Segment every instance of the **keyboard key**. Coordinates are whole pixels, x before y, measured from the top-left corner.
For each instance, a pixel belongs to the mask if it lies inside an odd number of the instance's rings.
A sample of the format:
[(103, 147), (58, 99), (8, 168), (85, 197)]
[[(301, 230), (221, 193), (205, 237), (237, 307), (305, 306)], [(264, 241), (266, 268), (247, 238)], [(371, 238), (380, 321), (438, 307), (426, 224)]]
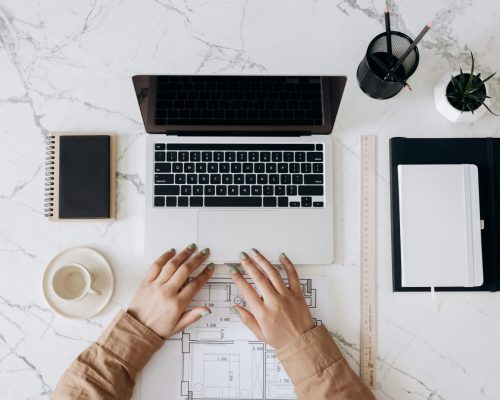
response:
[(201, 159), (201, 153), (198, 151), (194, 151), (196, 152), (190, 152), (190, 161), (193, 162), (199, 162)]
[(281, 175), (280, 176), (280, 183), (283, 184), (291, 184), (291, 175), (289, 174), (283, 174)]
[(288, 164), (286, 163), (279, 163), (277, 169), (279, 173), (288, 173)]
[(323, 184), (323, 175), (321, 174), (310, 174), (304, 176), (304, 183), (307, 184)]
[(172, 151), (168, 151), (167, 154), (167, 161), (177, 161), (177, 152)]
[(297, 194), (297, 186), (293, 186), (293, 185), (291, 186), (287, 186), (287, 193), (285, 193), (289, 196), (296, 196)]
[(263, 199), (263, 203), (264, 207), (276, 207), (277, 202), (277, 198), (275, 197), (264, 197)]
[(209, 179), (210, 179), (208, 174), (201, 174), (198, 176), (199, 184), (205, 185), (209, 183)]
[(242, 169), (242, 165), (241, 163), (233, 162), (235, 163), (231, 163), (231, 173), (241, 173)]
[(279, 185), (275, 186), (275, 194), (278, 196), (284, 196), (285, 194), (286, 187), (283, 185)]
[(208, 185), (204, 186), (204, 194), (207, 196), (211, 196), (215, 195), (215, 186), (213, 185)]
[(300, 173), (301, 172), (305, 174), (307, 173), (311, 173), (311, 164), (309, 163), (302, 163), (301, 165), (300, 163), (301, 169)]
[(207, 164), (203, 163), (196, 163), (196, 165), (195, 169), (197, 173), (205, 173), (207, 169)]
[(176, 197), (168, 196), (166, 198), (166, 206), (169, 207), (176, 207), (177, 203), (177, 199)]
[(289, 205), (291, 207), (300, 207), (300, 202), (296, 201), (292, 201), (294, 202), (290, 202)]
[(189, 153), (186, 151), (182, 151), (178, 153), (178, 157), (179, 161), (185, 162), (189, 160)]
[(323, 153), (321, 152), (307, 152), (307, 161), (310, 162), (322, 162), (323, 160)]
[(227, 194), (227, 187), (224, 185), (217, 185), (216, 188), (216, 195), (219, 196), (226, 196)]
[(230, 196), (234, 196), (238, 195), (238, 186), (234, 185), (230, 185), (229, 187), (228, 185), (228, 195)]
[(165, 150), (165, 144), (163, 143), (156, 143), (155, 146), (155, 150)]
[[(299, 185), (303, 183), (303, 175), (297, 174), (293, 174), (292, 177), (292, 183), (296, 185)], [(308, 183), (312, 183), (310, 182), (305, 182)]]
[(324, 192), (323, 186), (299, 186), (299, 195), (302, 196), (321, 196), (325, 193)]
[(216, 163), (208, 163), (208, 169), (207, 167), (208, 172), (213, 173), (215, 173), (219, 172), (218, 169), (218, 164)]
[(288, 197), (278, 197), (278, 207), (288, 207)]
[(262, 194), (262, 186), (258, 185), (253, 185), (251, 188), (251, 192), (252, 196), (261, 196)]
[(271, 185), (265, 185), (263, 188), (263, 194), (266, 196), (272, 196), (274, 191), (274, 187)]
[(225, 155), (225, 161), (230, 162), (231, 162), (235, 161), (236, 157), (236, 153), (234, 152), (226, 152)]
[(323, 164), (321, 163), (313, 163), (312, 170), (315, 173), (323, 173)]
[(239, 185), (244, 184), (244, 179), (245, 175), (241, 174), (235, 174), (233, 178), (234, 182), (234, 183)]
[(294, 160), (294, 153), (292, 152), (284, 152), (284, 161), (289, 162), (293, 162)]
[(248, 157), (249, 161), (254, 162), (258, 162), (259, 160), (259, 153), (257, 152), (249, 152), (249, 153)]
[(180, 186), (176, 185), (156, 185), (154, 189), (155, 193), (155, 195), (179, 195), (180, 191)]
[(211, 152), (202, 152), (202, 161), (207, 162), (211, 162), (213, 158)]
[(171, 173), (171, 164), (169, 163), (155, 163), (155, 172)]
[(193, 195), (198, 196), (204, 195), (203, 194), (203, 186), (201, 185), (197, 185), (193, 186)]
[(251, 163), (243, 163), (243, 172), (246, 173), (253, 173), (253, 164)]
[(222, 173), (229, 173), (230, 171), (230, 164), (228, 163), (220, 163), (219, 166), (219, 172)]
[(154, 207), (164, 207), (165, 205), (165, 197), (161, 196), (162, 197), (156, 196), (154, 198)]
[(304, 207), (311, 207), (312, 205), (312, 201), (311, 197), (301, 197), (301, 206)]
[(268, 176), (265, 174), (258, 174), (257, 177), (257, 183), (263, 185), (268, 183)]
[(298, 162), (304, 162), (305, 160), (305, 152), (296, 152), (295, 155), (295, 161)]
[(178, 173), (182, 173), (183, 171), (182, 164), (180, 163), (173, 163), (172, 166), (172, 172)]
[(271, 153), (269, 152), (261, 152), (260, 155), (260, 161), (263, 162), (269, 162), (271, 158)]
[(221, 182), (221, 175), (219, 174), (214, 174), (210, 175), (210, 183), (213, 184), (220, 184)]
[(283, 156), (281, 152), (272, 152), (272, 161), (277, 162), (281, 162), (283, 158)]
[(166, 160), (165, 156), (165, 152), (161, 151), (156, 151), (155, 154), (155, 161), (157, 161), (161, 162)]
[(188, 197), (178, 197), (177, 202), (179, 207), (187, 207), (188, 205)]
[(155, 184), (173, 184), (174, 182), (174, 175), (172, 174), (155, 174)]
[(266, 166), (266, 173), (276, 173), (277, 169), (277, 167), (276, 163), (267, 163)]
[(296, 163), (290, 163), (289, 168), (289, 172), (292, 173), (297, 173), (301, 172), (300, 169), (300, 165), (302, 164)]
[(246, 152), (237, 152), (237, 160), (241, 162), (246, 162), (248, 158), (248, 156)]
[(249, 174), (245, 175), (245, 183), (248, 184), (255, 184), (256, 182), (256, 175), (254, 174)]
[(182, 187), (181, 185), (181, 194), (185, 196), (190, 196), (191, 194), (191, 186), (187, 185), (183, 185)]
[(240, 195), (243, 196), (249, 196), (250, 194), (250, 186), (246, 185), (242, 185), (241, 187), (240, 185)]
[(277, 174), (270, 174), (269, 177), (269, 183), (274, 185), (279, 184), (279, 175)]
[(208, 207), (262, 207), (262, 197), (209, 197), (205, 199), (205, 206)]
[(323, 149), (323, 144), (316, 144), (316, 151), (322, 151)]
[(265, 164), (263, 163), (255, 163), (254, 166), (254, 172), (257, 173), (261, 173), (265, 172)]
[(195, 169), (195, 164), (193, 163), (185, 163), (184, 166), (184, 172), (187, 173), (193, 173)]
[(223, 174), (222, 177), (222, 183), (228, 185), (233, 183), (232, 175), (230, 174)]
[(202, 207), (203, 205), (203, 197), (190, 197), (190, 206), (193, 207)]
[(313, 202), (313, 207), (324, 207), (324, 203), (322, 202)]
[(175, 183), (178, 184), (185, 184), (186, 182), (186, 175), (184, 174), (176, 174), (175, 177)]
[(218, 161), (219, 162), (224, 161), (224, 153), (219, 151), (215, 152), (214, 153), (214, 161)]

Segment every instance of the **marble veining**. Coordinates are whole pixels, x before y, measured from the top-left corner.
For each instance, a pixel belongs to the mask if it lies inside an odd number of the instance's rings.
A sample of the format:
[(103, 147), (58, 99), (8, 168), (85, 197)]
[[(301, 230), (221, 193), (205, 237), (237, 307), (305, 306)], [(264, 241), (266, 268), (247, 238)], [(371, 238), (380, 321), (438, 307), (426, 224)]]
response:
[[(337, 256), (334, 266), (300, 267), (309, 274), (329, 275), (333, 287), (332, 306), (334, 323), (329, 328), (353, 368), (359, 368), (359, 139), (362, 134), (378, 135), (378, 274), (379, 346), (377, 399), (417, 400), (498, 399), (500, 390), (500, 298), (496, 293), (439, 294), (439, 314), (433, 314), (427, 294), (393, 294), (391, 288), (388, 139), (394, 136), (500, 136), (500, 119), (487, 115), (473, 125), (451, 125), (434, 110), (432, 87), (445, 72), (468, 66), (471, 49), (474, 53), (478, 69), (485, 75), (499, 69), (500, 5), (494, 0), (455, 0), (391, 1), (393, 28), (415, 37), (426, 22), (433, 19), (433, 27), (420, 46), (421, 60), (415, 75), (410, 79), (413, 90), (383, 102), (366, 98), (356, 85), (355, 71), (371, 38), (383, 30), (383, 0), (217, 0), (90, 0), (70, 1), (0, 0), (0, 399), (47, 399), (68, 363), (101, 333), (118, 309), (126, 306), (148, 265), (142, 254), (145, 180), (144, 129), (133, 92), (130, 76), (141, 73), (261, 74), (347, 74), (348, 84), (334, 132), (335, 249)], [(118, 171), (117, 220), (113, 222), (50, 223), (43, 217), (44, 141), (48, 132), (55, 130), (105, 130), (118, 132)], [(83, 321), (66, 320), (51, 312), (41, 294), (41, 277), (46, 264), (56, 253), (72, 245), (86, 245), (100, 250), (113, 265), (117, 279), (115, 295), (109, 307), (94, 319)], [(499, 112), (500, 79), (491, 80), (492, 106)]]

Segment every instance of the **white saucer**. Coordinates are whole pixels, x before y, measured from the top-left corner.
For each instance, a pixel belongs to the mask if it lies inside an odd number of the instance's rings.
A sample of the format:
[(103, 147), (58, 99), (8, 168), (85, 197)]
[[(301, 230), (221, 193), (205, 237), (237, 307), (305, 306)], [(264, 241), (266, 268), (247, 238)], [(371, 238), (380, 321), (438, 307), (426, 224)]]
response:
[[(45, 299), (51, 308), (56, 312), (64, 317), (76, 319), (87, 319), (101, 312), (109, 302), (113, 294), (114, 288), (114, 276), (110, 264), (100, 253), (93, 249), (85, 247), (74, 247), (65, 250), (54, 257), (49, 263), (43, 275), (42, 286)], [(62, 299), (56, 295), (52, 287), (52, 278), (54, 273), (59, 267), (69, 262), (75, 262), (84, 265), (90, 272), (94, 278), (93, 286), (96, 290), (100, 291), (102, 295), (96, 295), (88, 294), (83, 299), (76, 301), (70, 301)]]

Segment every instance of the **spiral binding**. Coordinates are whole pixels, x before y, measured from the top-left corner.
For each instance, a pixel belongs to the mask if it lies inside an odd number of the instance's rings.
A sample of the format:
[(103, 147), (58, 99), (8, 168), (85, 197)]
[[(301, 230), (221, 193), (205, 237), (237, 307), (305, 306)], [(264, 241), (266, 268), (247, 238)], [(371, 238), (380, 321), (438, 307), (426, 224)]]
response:
[(46, 143), (46, 150), (45, 173), (45, 185), (44, 208), (44, 213), (45, 217), (53, 217), (54, 198), (54, 194), (55, 190), (54, 186), (55, 172), (55, 136), (47, 136)]

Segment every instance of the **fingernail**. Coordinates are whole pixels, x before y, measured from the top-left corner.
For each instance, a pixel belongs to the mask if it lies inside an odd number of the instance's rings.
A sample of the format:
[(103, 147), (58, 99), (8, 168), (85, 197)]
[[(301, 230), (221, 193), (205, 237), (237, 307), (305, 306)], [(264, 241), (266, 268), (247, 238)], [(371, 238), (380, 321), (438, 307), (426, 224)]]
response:
[(206, 268), (206, 269), (211, 270), (215, 269), (215, 264), (213, 263), (211, 263), (207, 265)]
[(288, 259), (287, 255), (283, 252), (279, 255), (282, 257), (286, 259)]
[(195, 249), (196, 248), (196, 244), (194, 243), (192, 243), (188, 245), (187, 248), (191, 250)]
[(205, 255), (210, 253), (210, 249), (208, 248), (204, 248), (201, 252), (201, 253), (205, 254)]
[(172, 248), (167, 252), (171, 253), (175, 253), (175, 249), (173, 248)]
[(245, 252), (241, 251), (239, 256), (241, 260), (242, 259), (246, 259), (248, 256)]
[(231, 308), (232, 312), (239, 315), (239, 310), (236, 306), (232, 306)]
[(204, 317), (210, 314), (211, 314), (211, 312), (206, 310), (204, 311), (200, 314), (200, 317)]
[(253, 248), (251, 249), (251, 253), (253, 256), (257, 256), (259, 253), (257, 249)]
[(231, 274), (235, 274), (239, 272), (237, 268), (233, 266), (230, 266), (230, 268)]

